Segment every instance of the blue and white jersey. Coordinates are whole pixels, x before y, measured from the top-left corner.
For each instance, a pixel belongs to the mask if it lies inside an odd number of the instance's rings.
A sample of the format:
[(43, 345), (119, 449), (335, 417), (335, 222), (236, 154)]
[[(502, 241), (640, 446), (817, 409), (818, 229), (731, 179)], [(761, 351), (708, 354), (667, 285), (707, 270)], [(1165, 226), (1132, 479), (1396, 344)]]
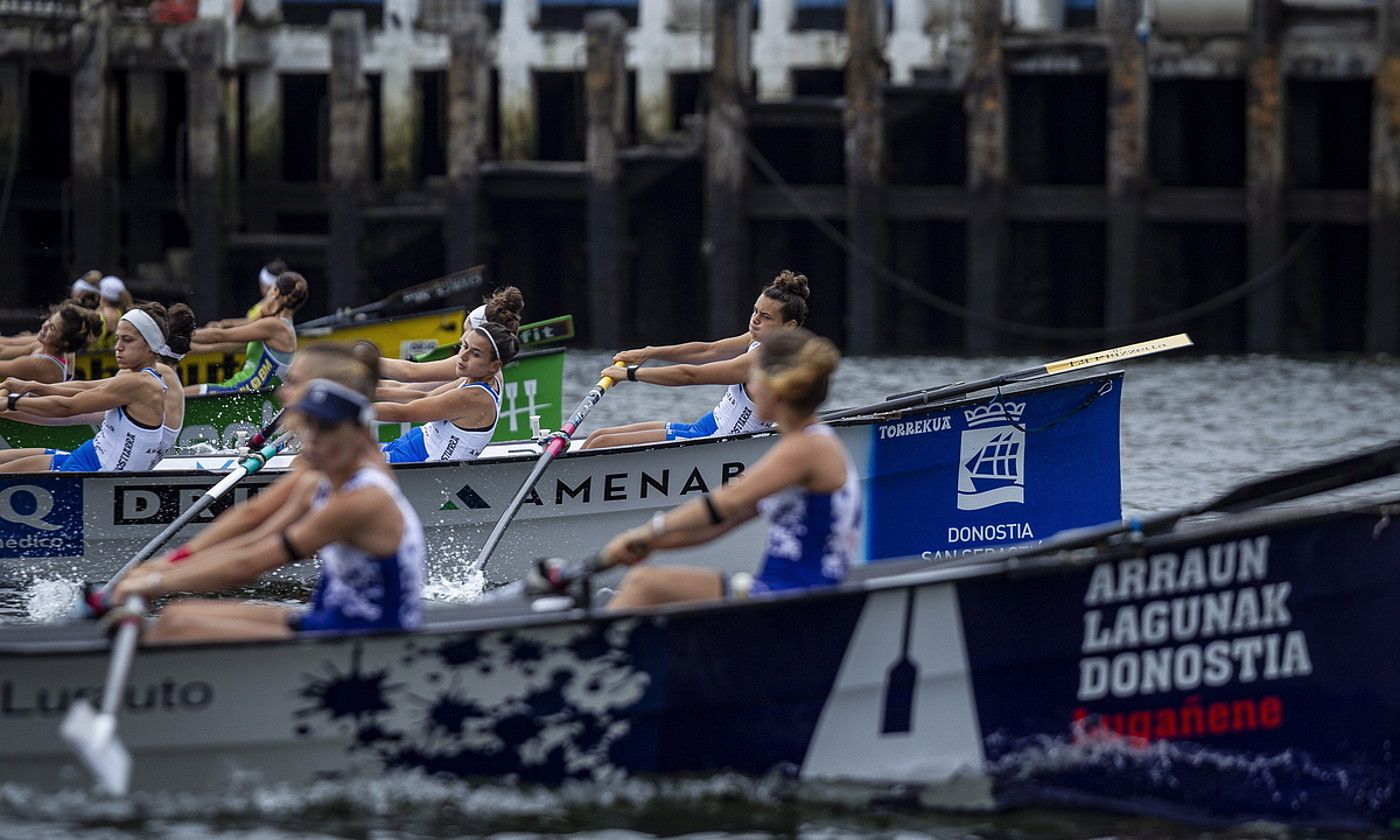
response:
[[(135, 422), (126, 413), (121, 406), (107, 410), (92, 443), (102, 472), (143, 471), (152, 469), (165, 453), (162, 426), (148, 427)], [(149, 367), (140, 371), (154, 377), (164, 392), (167, 387), (158, 373)]]
[[(770, 521), (767, 548), (755, 583), (763, 590), (774, 591), (836, 584), (844, 580), (849, 566), (856, 554), (862, 504), (859, 474), (846, 456), (847, 477), (842, 486), (833, 493), (813, 493), (798, 487), (790, 487), (758, 501), (758, 511)], [(804, 429), (803, 434), (836, 435), (829, 426), (814, 424)]]
[[(747, 393), (743, 383), (729, 385), (724, 395), (711, 413), (717, 427), (712, 436), (734, 435), (762, 431), (771, 428), (772, 424), (759, 420), (757, 409)], [(750, 352), (759, 346), (760, 342), (752, 341), (746, 353)]]
[(485, 383), (474, 383), (462, 382), (458, 388), (478, 387), (486, 391), (492, 399), (495, 407), (495, 413), (489, 426), (477, 429), (463, 429), (449, 420), (434, 421), (423, 425), (424, 444), (428, 461), (468, 461), (476, 459), (492, 439), (499, 419), (500, 397), (498, 392)]
[[(425, 537), (420, 520), (391, 477), (376, 468), (362, 467), (341, 487), (341, 492), (350, 492), (366, 486), (379, 486), (392, 496), (403, 522), (403, 531), (395, 553), (379, 558), (344, 542), (332, 542), (317, 553), (321, 564), (320, 575), (311, 602), (311, 612), (299, 623), (303, 629), (336, 630), (415, 628), (421, 624), (421, 600), (426, 561)], [(322, 486), (313, 503), (312, 510), (320, 509), (330, 498), (330, 486)]]

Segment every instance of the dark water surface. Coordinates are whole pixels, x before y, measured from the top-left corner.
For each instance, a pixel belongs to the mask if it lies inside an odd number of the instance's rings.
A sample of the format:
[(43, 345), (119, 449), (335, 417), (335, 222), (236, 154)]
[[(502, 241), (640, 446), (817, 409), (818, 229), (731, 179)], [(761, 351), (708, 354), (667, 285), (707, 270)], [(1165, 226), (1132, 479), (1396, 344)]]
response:
[[(947, 815), (921, 808), (915, 798), (869, 802), (863, 792), (836, 787), (800, 789), (781, 779), (755, 781), (726, 776), (658, 783), (640, 780), (602, 788), (585, 786), (553, 791), (397, 777), (357, 782), (230, 792), (220, 797), (156, 796), (115, 803), (81, 790), (51, 796), (0, 785), (0, 838), (188, 838), (218, 836), (264, 840), (295, 838), (493, 837), (502, 840), (555, 837), (583, 840), (634, 840), (682, 836), (701, 840), (893, 838), (1153, 838), (1340, 837), (1259, 824), (1204, 832), (1199, 828), (1104, 814), (1039, 810), (1000, 815)], [(1205, 357), (1180, 353), (1127, 364), (1122, 403), (1123, 502), (1125, 514), (1168, 510), (1200, 502), (1252, 477), (1359, 450), (1400, 436), (1400, 360), (1381, 357), (1280, 358), (1271, 356)], [(876, 401), (891, 393), (1018, 370), (1048, 359), (860, 358), (843, 361), (829, 406)], [(583, 429), (652, 419), (693, 420), (715, 405), (721, 388), (676, 389), (621, 383), (599, 403)], [(580, 350), (568, 356), (564, 412), (570, 413), (608, 361), (606, 354)], [(27, 619), (26, 581), (0, 581), (0, 622)], [(1394, 478), (1345, 491), (1348, 496), (1400, 491), (1400, 481)], [(279, 590), (258, 593), (283, 598), (297, 594)]]

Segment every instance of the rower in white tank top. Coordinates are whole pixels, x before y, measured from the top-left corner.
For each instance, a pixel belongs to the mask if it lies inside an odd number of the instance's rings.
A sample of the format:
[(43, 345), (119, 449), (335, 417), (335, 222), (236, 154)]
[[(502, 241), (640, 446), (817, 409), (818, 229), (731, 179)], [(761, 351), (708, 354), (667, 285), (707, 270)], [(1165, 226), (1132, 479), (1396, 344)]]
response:
[(500, 395), (486, 383), (471, 383), (463, 382), (458, 388), (478, 387), (485, 390), (491, 397), (495, 407), (495, 413), (489, 426), (475, 429), (463, 429), (449, 420), (435, 421), (424, 425), (424, 443), (428, 456), (427, 461), (463, 461), (474, 460), (492, 440), (499, 417)]
[[(762, 431), (772, 428), (772, 424), (761, 421), (758, 417), (757, 409), (741, 382), (728, 386), (724, 395), (712, 412), (716, 428), (714, 436), (731, 435)], [(760, 345), (760, 341), (752, 341), (746, 353), (751, 352)]]
[[(148, 427), (134, 422), (120, 406), (108, 410), (95, 436), (91, 442), (102, 471), (120, 472), (149, 470), (159, 461), (164, 451), (162, 444), (163, 426)], [(150, 375), (160, 382), (163, 392), (167, 387), (159, 374), (151, 368), (145, 368), (141, 371)]]

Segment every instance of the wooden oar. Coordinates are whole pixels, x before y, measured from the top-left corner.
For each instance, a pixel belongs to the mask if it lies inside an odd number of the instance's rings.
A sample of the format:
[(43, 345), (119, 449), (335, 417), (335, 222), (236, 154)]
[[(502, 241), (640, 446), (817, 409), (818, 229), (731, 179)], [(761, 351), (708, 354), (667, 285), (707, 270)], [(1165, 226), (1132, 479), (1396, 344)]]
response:
[(1186, 333), (1169, 336), (1060, 360), (982, 379), (945, 385), (932, 388), (890, 395), (885, 401), (862, 406), (825, 412), (821, 415), (823, 420), (834, 420), (857, 416), (900, 410), (989, 388), (1015, 383), (1191, 346), (1193, 342)]
[[(566, 450), (574, 433), (604, 394), (614, 383), (615, 377), (603, 376), (589, 392), (561, 429), (553, 433), (548, 444), (528, 476), (490, 533), (478, 556), (467, 569), (469, 574), (480, 570), (485, 565), (514, 516), (549, 464), (557, 455)], [(612, 366), (617, 368), (619, 378), (625, 369), (624, 363), (618, 362)]]
[(1073, 560), (1067, 553), (1109, 545), (1114, 538), (1130, 535), (1135, 539), (1165, 533), (1171, 530), (1184, 518), (1209, 512), (1242, 513), (1276, 503), (1300, 498), (1400, 473), (1400, 439), (1371, 450), (1263, 477), (1240, 485), (1204, 503), (1155, 515), (1062, 532), (1041, 543), (984, 555), (973, 561), (955, 564), (959, 567), (1004, 563), (1017, 569), (1057, 566)]

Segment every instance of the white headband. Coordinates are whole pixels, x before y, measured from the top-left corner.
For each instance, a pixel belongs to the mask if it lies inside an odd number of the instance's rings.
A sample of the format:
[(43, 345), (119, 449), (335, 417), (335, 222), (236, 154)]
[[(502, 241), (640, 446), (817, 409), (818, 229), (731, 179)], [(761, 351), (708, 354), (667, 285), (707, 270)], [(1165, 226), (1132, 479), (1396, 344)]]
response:
[(75, 280), (70, 291), (96, 292), (100, 293), (100, 289), (95, 285), (84, 279), (80, 278)]
[(266, 267), (262, 267), (259, 272), (259, 282), (261, 287), (265, 290), (274, 286), (277, 281), (277, 276), (268, 271)]
[(183, 354), (177, 354), (170, 349), (159, 327), (149, 314), (140, 309), (132, 309), (125, 313), (120, 320), (132, 324), (146, 341), (149, 346), (157, 355), (169, 357), (179, 360), (183, 358)]
[(478, 326), (473, 329), (473, 331), (482, 334), (487, 337), (491, 344), (493, 349), (494, 356), (493, 360), (500, 360), (501, 356), (494, 337), (482, 326)]

